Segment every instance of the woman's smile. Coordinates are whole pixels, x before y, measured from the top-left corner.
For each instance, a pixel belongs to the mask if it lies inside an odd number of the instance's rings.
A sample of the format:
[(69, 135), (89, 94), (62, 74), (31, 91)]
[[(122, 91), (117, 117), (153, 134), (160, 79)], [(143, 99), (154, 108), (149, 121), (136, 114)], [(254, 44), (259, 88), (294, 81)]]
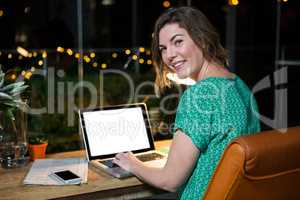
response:
[(171, 64), (171, 65), (174, 69), (176, 72), (177, 73), (181, 71), (183, 68), (184, 70), (184, 65), (185, 61), (183, 59), (182, 61), (178, 61)]

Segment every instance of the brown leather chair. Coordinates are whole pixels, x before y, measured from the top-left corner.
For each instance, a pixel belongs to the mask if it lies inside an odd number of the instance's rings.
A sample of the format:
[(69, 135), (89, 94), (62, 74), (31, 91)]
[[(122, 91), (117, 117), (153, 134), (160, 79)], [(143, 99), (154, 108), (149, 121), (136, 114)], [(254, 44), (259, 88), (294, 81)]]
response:
[(266, 131), (255, 135), (238, 137), (231, 142), (226, 149), (217, 167), (210, 183), (204, 196), (203, 200), (291, 200), (300, 200), (300, 127), (288, 128), (286, 133), (282, 133), (278, 131)]

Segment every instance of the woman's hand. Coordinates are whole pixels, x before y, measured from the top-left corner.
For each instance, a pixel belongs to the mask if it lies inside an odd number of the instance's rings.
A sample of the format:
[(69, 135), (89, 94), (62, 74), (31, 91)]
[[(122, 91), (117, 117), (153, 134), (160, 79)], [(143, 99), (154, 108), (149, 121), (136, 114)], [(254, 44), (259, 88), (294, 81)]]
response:
[(139, 161), (131, 152), (128, 152), (124, 153), (118, 153), (113, 161), (113, 163), (117, 164), (117, 165), (126, 170), (130, 172), (133, 172), (133, 166), (138, 164), (138, 163), (142, 161)]

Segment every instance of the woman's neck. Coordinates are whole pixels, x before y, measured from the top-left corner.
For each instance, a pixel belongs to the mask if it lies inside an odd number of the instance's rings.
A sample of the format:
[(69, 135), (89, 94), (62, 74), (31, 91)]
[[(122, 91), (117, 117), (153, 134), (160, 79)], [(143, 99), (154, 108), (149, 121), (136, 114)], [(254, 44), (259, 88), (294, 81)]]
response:
[[(206, 72), (204, 73), (203, 71), (203, 74), (199, 80), (201, 80), (208, 77), (231, 77), (232, 75), (232, 74), (226, 67), (213, 63), (208, 63)], [(204, 69), (200, 71), (206, 70)]]
[(194, 80), (197, 81), (204, 80), (202, 79), (206, 78), (209, 66), (210, 66), (210, 63), (207, 61), (205, 59), (200, 70), (197, 76)]

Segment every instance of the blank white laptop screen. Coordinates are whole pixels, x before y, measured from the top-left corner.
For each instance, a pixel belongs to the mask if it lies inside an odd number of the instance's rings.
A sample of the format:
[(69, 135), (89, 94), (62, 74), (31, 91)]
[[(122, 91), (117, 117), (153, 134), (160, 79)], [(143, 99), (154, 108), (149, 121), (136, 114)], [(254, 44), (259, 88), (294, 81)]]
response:
[(120, 152), (132, 151), (142, 149), (146, 149), (150, 148), (149, 139), (148, 141), (147, 131), (143, 115), (143, 110), (139, 107), (130, 107), (126, 108), (107, 110), (98, 110), (90, 112), (82, 112), (82, 116), (84, 120), (86, 134), (91, 156), (95, 156), (113, 154)]

